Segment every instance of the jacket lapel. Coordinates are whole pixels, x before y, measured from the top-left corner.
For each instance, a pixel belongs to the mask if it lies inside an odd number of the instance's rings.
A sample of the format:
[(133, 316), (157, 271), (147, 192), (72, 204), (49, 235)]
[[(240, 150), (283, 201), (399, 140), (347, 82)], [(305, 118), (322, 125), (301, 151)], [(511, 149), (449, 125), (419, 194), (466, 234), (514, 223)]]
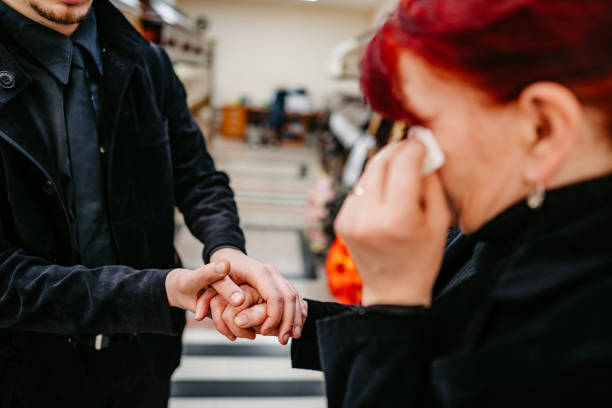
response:
[[(98, 28), (103, 42), (104, 86), (102, 133), (107, 150), (111, 153), (124, 99), (134, 68), (140, 63), (143, 48), (148, 46), (148, 42), (143, 38), (108, 0), (98, 0), (93, 3), (98, 20)], [(35, 126), (28, 109), (17, 96), (32, 82), (30, 77), (17, 63), (6, 48), (0, 42), (0, 137), (34, 161), (39, 168), (59, 186), (57, 171), (53, 166), (51, 153), (44, 137)]]
[(135, 68), (140, 62), (143, 48), (148, 46), (148, 42), (141, 36), (123, 16), (108, 0), (99, 0), (93, 3), (98, 21), (98, 26), (103, 44), (104, 86), (102, 134), (104, 138), (104, 144), (108, 147), (108, 151), (112, 152), (121, 110), (128, 86)]
[(102, 129), (103, 141), (109, 152), (113, 150), (114, 143), (117, 132), (117, 127), (127, 88), (136, 64), (135, 62), (124, 55), (117, 53), (113, 48), (106, 48), (103, 56), (104, 68), (104, 77), (102, 115)]
[(4, 75), (5, 84), (0, 87), (0, 137), (34, 162), (37, 167), (59, 187), (57, 171), (53, 165), (51, 153), (44, 137), (35, 125), (35, 121), (25, 103), (18, 96), (31, 82), (31, 78), (17, 63), (6, 48), (0, 43), (0, 74)]

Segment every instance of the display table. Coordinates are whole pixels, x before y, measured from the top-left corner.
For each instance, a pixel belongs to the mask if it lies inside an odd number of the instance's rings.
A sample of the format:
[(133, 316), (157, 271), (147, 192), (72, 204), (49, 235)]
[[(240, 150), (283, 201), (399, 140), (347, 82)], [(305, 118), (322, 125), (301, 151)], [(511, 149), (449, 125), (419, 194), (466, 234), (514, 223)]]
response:
[[(299, 113), (285, 112), (284, 117), (284, 122), (280, 129), (274, 129), (276, 139), (283, 144), (293, 144), (304, 145), (308, 138), (308, 134), (312, 129), (314, 124), (319, 121), (324, 120), (325, 115), (321, 112), (303, 113)], [(249, 124), (263, 125), (268, 126), (271, 113), (269, 108), (246, 107), (247, 119)]]

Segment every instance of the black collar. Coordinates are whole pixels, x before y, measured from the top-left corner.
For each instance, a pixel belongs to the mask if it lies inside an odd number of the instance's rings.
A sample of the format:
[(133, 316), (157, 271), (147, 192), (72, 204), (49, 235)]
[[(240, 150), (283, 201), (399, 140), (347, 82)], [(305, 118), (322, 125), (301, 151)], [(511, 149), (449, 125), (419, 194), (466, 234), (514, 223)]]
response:
[(36, 60), (64, 85), (68, 83), (73, 51), (73, 42), (80, 45), (91, 57), (100, 74), (102, 74), (102, 56), (98, 40), (95, 13), (91, 11), (77, 29), (71, 38), (63, 35), (26, 17), (0, 1), (0, 24), (6, 33), (12, 37), (13, 41), (29, 55)]
[(99, 74), (103, 74), (103, 69), (102, 54), (98, 36), (97, 24), (94, 10), (92, 8), (83, 22), (79, 26), (71, 38), (74, 43), (82, 47), (90, 56), (94, 62)]
[[(141, 36), (121, 13), (107, 0), (94, 0), (93, 5), (95, 13), (98, 31), (100, 37), (99, 41), (102, 45), (104, 51), (107, 47), (112, 53), (112, 68), (116, 70), (119, 64), (132, 64), (139, 61), (144, 49), (149, 46), (148, 41)], [(26, 88), (31, 81), (30, 76), (20, 66), (12, 55), (4, 41), (0, 41), (0, 73), (4, 75), (10, 75), (13, 84), (8, 87), (0, 86), (0, 104), (6, 104)], [(16, 43), (9, 34), (10, 30), (4, 23), (3, 19), (7, 13), (12, 12), (22, 16), (0, 0), (0, 34), (8, 37), (6, 42)], [(62, 37), (60, 41), (69, 41), (71, 40), (54, 31), (37, 24), (35, 30), (42, 29), (48, 31), (55, 35)], [(24, 17), (26, 23), (30, 24), (31, 20)], [(107, 63), (107, 58), (103, 58), (105, 68)], [(67, 67), (66, 80), (69, 71)], [(120, 72), (127, 72), (123, 68)]]
[(58, 80), (64, 84), (68, 83), (73, 46), (70, 38), (63, 35), (28, 18), (11, 8), (11, 7), (0, 1), (0, 23), (4, 32), (8, 34), (20, 47), (52, 73)]
[(612, 208), (612, 174), (604, 177), (581, 182), (547, 192), (543, 207), (538, 210), (531, 210), (524, 201), (514, 205), (496, 217), (475, 233), (470, 235), (473, 240), (489, 242), (502, 242), (514, 239), (519, 236), (524, 236), (549, 230), (594, 214), (603, 209)]
[(149, 43), (130, 23), (121, 13), (118, 9), (111, 4), (109, 0), (97, 0), (93, 2), (93, 8), (96, 14), (98, 26), (98, 30), (100, 34), (103, 48), (110, 48), (127, 58), (133, 60), (139, 60), (144, 48), (149, 47)]

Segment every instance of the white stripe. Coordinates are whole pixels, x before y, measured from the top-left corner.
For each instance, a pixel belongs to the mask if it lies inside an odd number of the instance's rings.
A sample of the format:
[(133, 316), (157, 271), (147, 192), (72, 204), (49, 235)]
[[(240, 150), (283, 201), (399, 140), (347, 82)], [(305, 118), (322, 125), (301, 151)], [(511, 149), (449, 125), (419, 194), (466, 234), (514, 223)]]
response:
[(226, 398), (202, 398), (170, 399), (169, 408), (254, 408), (324, 408), (327, 406), (326, 399), (322, 397), (307, 398), (302, 397), (298, 398), (238, 398), (234, 399)]
[(309, 370), (292, 369), (290, 360), (286, 358), (254, 357), (199, 357), (183, 356), (181, 365), (175, 372), (172, 380), (177, 381), (183, 380), (218, 381), (224, 380), (239, 381), (322, 381), (323, 377), (322, 373)]
[(183, 343), (188, 344), (217, 344), (226, 345), (237, 344), (260, 345), (277, 345), (280, 347), (290, 347), (288, 346), (282, 346), (276, 337), (272, 337), (258, 336), (256, 340), (252, 341), (247, 339), (238, 339), (234, 342), (230, 342), (227, 338), (216, 331), (212, 329), (187, 329), (183, 335)]

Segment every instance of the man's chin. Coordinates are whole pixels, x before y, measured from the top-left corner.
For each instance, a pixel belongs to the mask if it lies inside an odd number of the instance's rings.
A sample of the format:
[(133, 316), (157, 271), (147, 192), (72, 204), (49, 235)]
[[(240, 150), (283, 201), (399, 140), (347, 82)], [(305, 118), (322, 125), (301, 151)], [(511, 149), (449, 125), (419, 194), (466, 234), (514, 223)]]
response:
[(30, 0), (30, 5), (34, 11), (46, 20), (56, 24), (65, 25), (72, 25), (81, 23), (86, 18), (92, 3), (90, 0), (79, 3), (70, 4), (66, 3), (60, 4), (55, 4), (51, 7), (47, 6), (40, 0)]

